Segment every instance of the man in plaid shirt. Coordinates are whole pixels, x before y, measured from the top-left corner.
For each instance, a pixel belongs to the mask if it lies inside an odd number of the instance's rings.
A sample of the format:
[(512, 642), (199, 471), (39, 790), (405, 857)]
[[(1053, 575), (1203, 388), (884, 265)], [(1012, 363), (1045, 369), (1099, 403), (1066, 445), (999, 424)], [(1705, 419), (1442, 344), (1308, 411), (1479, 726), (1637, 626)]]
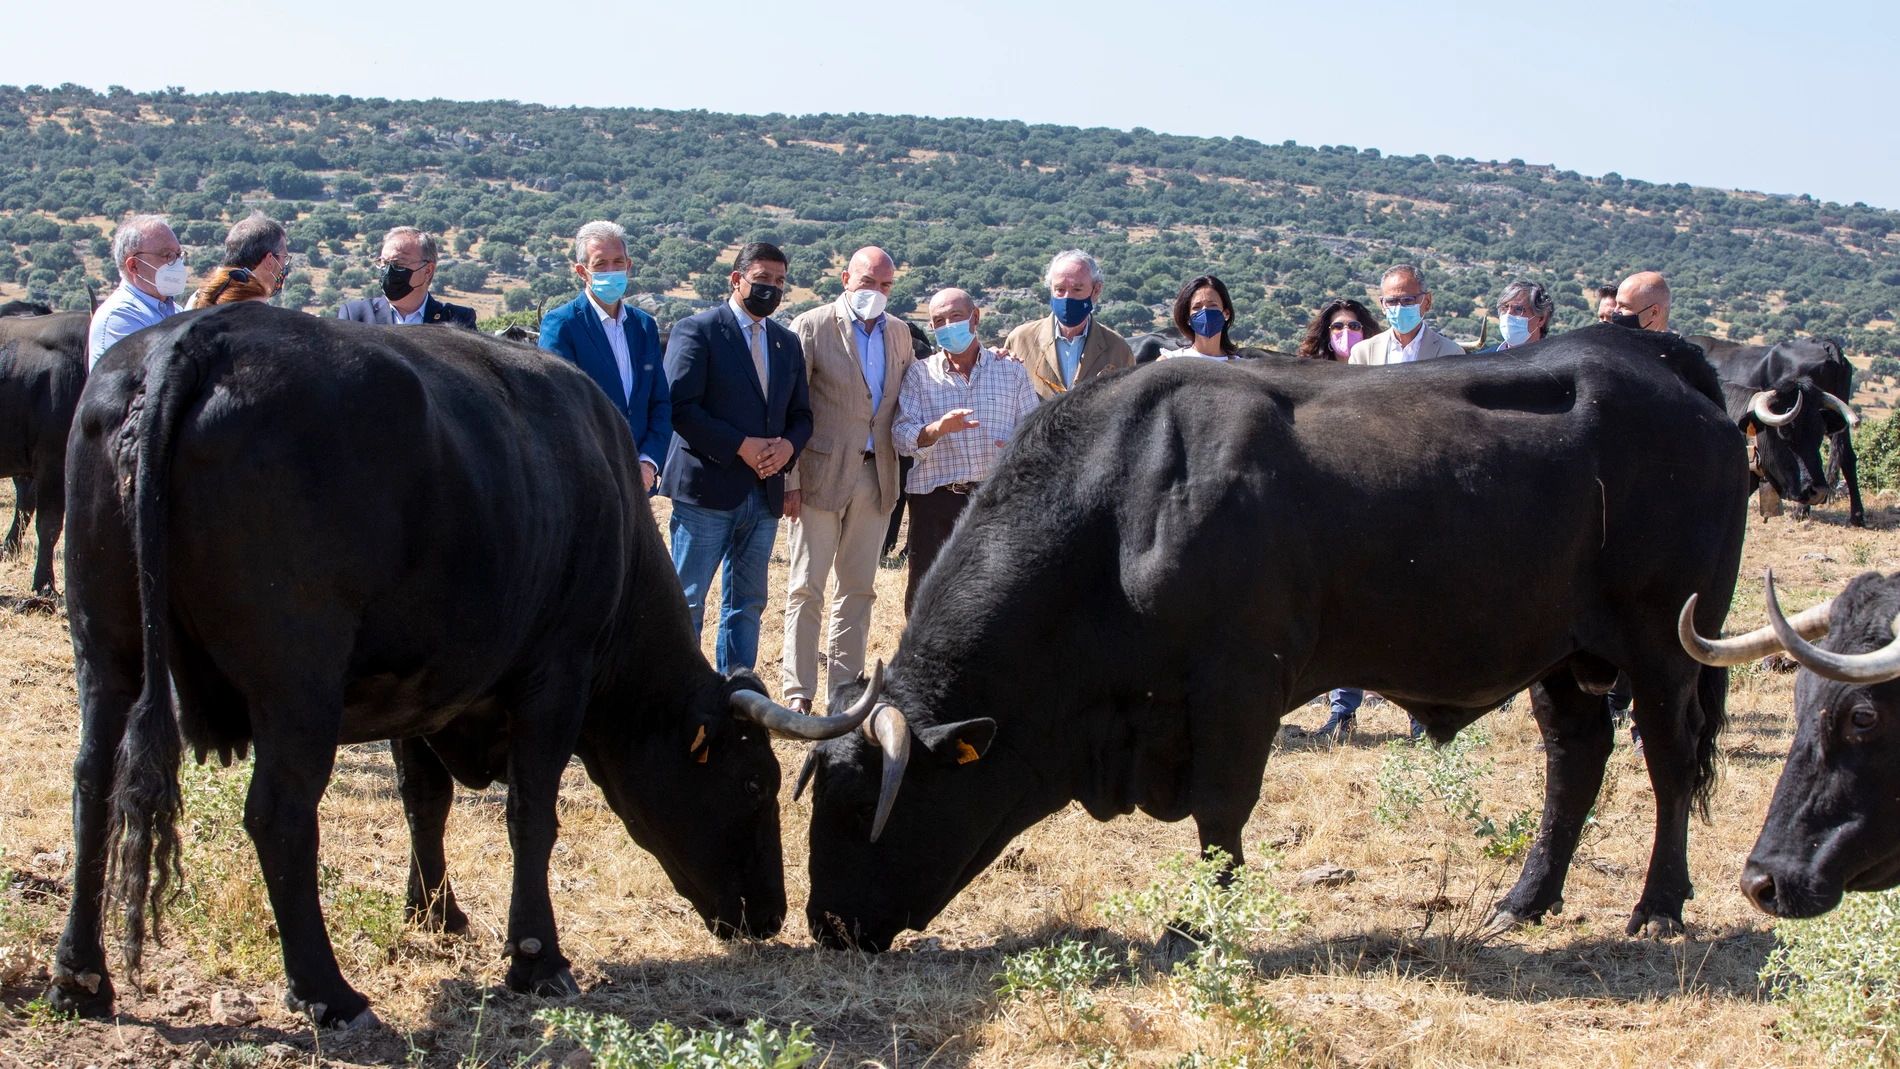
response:
[(987, 477), (1018, 423), (1040, 402), (1022, 365), (984, 348), (976, 337), (980, 314), (971, 295), (959, 288), (941, 290), (929, 303), (930, 325), (940, 352), (910, 366), (903, 379), (892, 433), (897, 453), (916, 458), (905, 485), (910, 514), (909, 567), (905, 605), (908, 614), (920, 584), (978, 485)]

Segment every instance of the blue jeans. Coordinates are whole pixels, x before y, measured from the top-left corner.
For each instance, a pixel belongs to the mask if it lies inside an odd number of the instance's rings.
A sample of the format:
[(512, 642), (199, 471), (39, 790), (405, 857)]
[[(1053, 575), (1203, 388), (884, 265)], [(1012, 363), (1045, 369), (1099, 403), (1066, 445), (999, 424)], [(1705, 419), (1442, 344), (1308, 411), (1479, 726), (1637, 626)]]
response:
[(695, 634), (702, 634), (706, 595), (715, 570), (721, 567), (722, 605), (716, 644), (716, 668), (723, 674), (735, 668), (753, 669), (756, 661), (762, 612), (768, 597), (768, 569), (779, 522), (766, 507), (763, 487), (755, 487), (741, 505), (731, 510), (715, 510), (674, 501), (669, 527), (674, 566), (684, 591)]
[(1330, 692), (1330, 708), (1332, 716), (1336, 718), (1352, 718), (1363, 702), (1364, 691), (1356, 688), (1339, 688)]

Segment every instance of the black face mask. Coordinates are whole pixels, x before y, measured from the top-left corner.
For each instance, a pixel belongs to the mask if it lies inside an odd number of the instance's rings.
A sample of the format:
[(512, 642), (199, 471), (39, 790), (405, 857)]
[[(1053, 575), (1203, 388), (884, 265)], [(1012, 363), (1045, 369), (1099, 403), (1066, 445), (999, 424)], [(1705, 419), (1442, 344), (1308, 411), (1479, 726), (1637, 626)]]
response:
[(770, 316), (778, 307), (782, 299), (783, 290), (779, 287), (760, 283), (749, 283), (749, 296), (743, 297), (741, 303), (748, 313), (760, 319)]
[(381, 288), (385, 296), (392, 301), (400, 300), (411, 294), (415, 288), (410, 281), (415, 273), (413, 269), (394, 265), (384, 265), (381, 274)]
[(1648, 311), (1652, 305), (1633, 313), (1627, 313), (1619, 311), (1613, 311), (1608, 320), (1610, 324), (1631, 329), (1642, 329), (1641, 318), (1642, 314)]

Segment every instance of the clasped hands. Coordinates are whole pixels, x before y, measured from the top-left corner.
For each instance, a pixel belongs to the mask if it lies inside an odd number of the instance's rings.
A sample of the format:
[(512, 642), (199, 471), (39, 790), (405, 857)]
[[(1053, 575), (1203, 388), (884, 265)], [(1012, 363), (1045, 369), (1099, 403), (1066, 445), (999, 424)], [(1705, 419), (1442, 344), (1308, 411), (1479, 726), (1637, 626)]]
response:
[(743, 461), (753, 468), (760, 478), (768, 478), (781, 472), (793, 457), (793, 445), (781, 438), (768, 439), (745, 437), (739, 447), (738, 454)]

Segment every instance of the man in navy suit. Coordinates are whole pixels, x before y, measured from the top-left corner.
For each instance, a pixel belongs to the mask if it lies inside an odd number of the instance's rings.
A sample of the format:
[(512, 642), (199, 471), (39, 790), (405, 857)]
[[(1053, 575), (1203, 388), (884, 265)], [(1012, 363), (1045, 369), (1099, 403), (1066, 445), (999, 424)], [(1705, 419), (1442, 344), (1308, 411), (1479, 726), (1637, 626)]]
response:
[(379, 284), (383, 295), (344, 302), (337, 310), (338, 319), (381, 325), (424, 324), (444, 324), (474, 329), (478, 320), (474, 309), (438, 300), (428, 291), (435, 274), (438, 252), (434, 237), (414, 226), (398, 226), (387, 232), (378, 260)]
[(626, 419), (638, 450), (645, 489), (652, 491), (672, 437), (671, 405), (656, 322), (650, 315), (623, 302), (630, 263), (624, 229), (611, 221), (592, 221), (579, 228), (574, 244), (574, 269), (584, 289), (580, 297), (548, 313), (542, 320), (538, 345), (576, 364), (598, 384)]
[(723, 565), (721, 612), (715, 660), (720, 672), (754, 667), (772, 549), (784, 503), (783, 473), (793, 465), (812, 433), (805, 362), (797, 335), (769, 318), (784, 294), (787, 272), (786, 255), (770, 243), (752, 242), (741, 249), (730, 277), (732, 291), (727, 303), (674, 324), (664, 362), (671, 393), (674, 440), (664, 466), (659, 492), (674, 499), (670, 528), (673, 558), (696, 630), (702, 626), (705, 597), (714, 572)]

